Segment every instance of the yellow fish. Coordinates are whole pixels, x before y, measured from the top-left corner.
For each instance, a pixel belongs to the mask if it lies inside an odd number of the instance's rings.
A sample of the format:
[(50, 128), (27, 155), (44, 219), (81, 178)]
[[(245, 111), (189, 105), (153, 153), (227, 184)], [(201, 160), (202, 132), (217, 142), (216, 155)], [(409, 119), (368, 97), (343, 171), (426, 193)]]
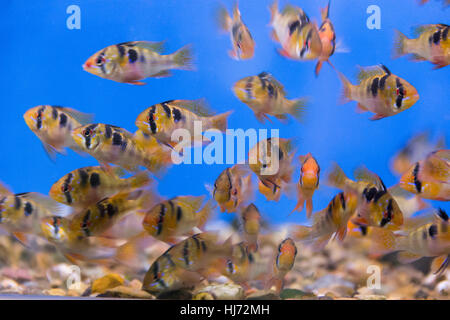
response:
[(301, 172), (299, 182), (297, 186), (298, 192), (298, 201), (296, 206), (292, 212), (297, 210), (302, 212), (304, 203), (306, 202), (306, 208), (307, 218), (310, 219), (313, 209), (312, 197), (315, 191), (319, 186), (320, 171), (320, 167), (315, 158), (309, 153), (304, 156), (300, 156), (299, 160), (302, 164), (301, 168)]
[(176, 197), (159, 203), (152, 207), (145, 215), (142, 224), (147, 233), (159, 240), (170, 243), (175, 243), (177, 237), (183, 236), (193, 231), (193, 228), (202, 228), (212, 213), (213, 207), (210, 200), (202, 207), (205, 196), (178, 196)]
[(242, 79), (235, 83), (233, 90), (238, 99), (250, 107), (254, 112), (256, 117), (260, 122), (264, 122), (264, 119), (271, 121), (268, 115), (272, 115), (280, 120), (287, 120), (287, 114), (289, 114), (298, 120), (301, 120), (303, 112), (306, 106), (306, 99), (304, 98), (289, 100), (285, 98), (286, 94), (283, 85), (279, 82), (270, 74), (266, 72), (262, 72), (256, 76), (250, 76)]
[[(163, 102), (152, 106), (148, 108), (139, 115), (136, 121), (136, 126), (144, 133), (152, 136), (157, 139), (160, 143), (173, 147), (178, 144), (178, 141), (172, 141), (172, 134), (176, 129), (187, 129), (195, 141), (203, 141), (202, 131), (203, 132), (208, 129), (217, 129), (221, 131), (225, 131), (227, 127), (227, 119), (231, 112), (228, 112), (213, 116), (209, 110), (204, 99), (196, 100), (172, 100)], [(196, 137), (196, 132), (194, 132), (194, 122), (201, 122), (202, 130)]]
[(318, 31), (322, 46), (322, 50), (317, 62), (315, 70), (315, 75), (318, 76), (322, 66), (323, 62), (329, 62), (329, 58), (333, 55), (336, 49), (336, 35), (334, 30), (334, 26), (329, 18), (329, 13), (331, 0), (330, 0), (327, 7), (321, 10), (322, 19), (322, 23)]
[(254, 52), (255, 44), (253, 39), (248, 28), (242, 20), (240, 11), (237, 3), (233, 10), (233, 16), (232, 18), (224, 7), (220, 10), (219, 14), (219, 18), (220, 24), (222, 29), (230, 33), (233, 50), (229, 51), (229, 55), (236, 60), (243, 60), (250, 59), (254, 56)]
[(291, 238), (285, 238), (279, 245), (276, 257), (273, 266), (273, 271), (272, 276), (269, 280), (266, 286), (269, 290), (275, 284), (277, 293), (280, 293), (284, 285), (284, 279), (287, 273), (293, 268), (297, 254), (297, 248), (294, 242)]
[(95, 158), (104, 166), (110, 163), (120, 166), (130, 171), (137, 171), (139, 166), (142, 166), (153, 172), (160, 171), (165, 164), (163, 161), (154, 155), (148, 150), (144, 148), (134, 140), (134, 135), (122, 128), (106, 124), (90, 124), (72, 130), (72, 137), (81, 149)]
[(408, 171), (404, 173), (400, 180), (400, 187), (423, 198), (427, 199), (443, 201), (450, 201), (450, 150), (439, 150), (429, 154), (426, 159), (416, 162)]
[(411, 54), (414, 61), (420, 61), (427, 60), (435, 65), (434, 69), (438, 69), (446, 66), (450, 64), (450, 41), (449, 32), (450, 26), (445, 24), (432, 24), (428, 25), (424, 25), (417, 28), (415, 32), (419, 37), (412, 39), (408, 38), (400, 32), (396, 30), (396, 35), (394, 53), (394, 57), (399, 57), (407, 54)]
[(376, 120), (395, 115), (413, 106), (419, 100), (419, 95), (414, 87), (405, 80), (393, 74), (384, 65), (372, 67), (361, 68), (358, 75), (359, 85), (354, 85), (341, 73), (337, 71), (343, 85), (342, 103), (346, 103), (352, 100), (358, 101), (357, 112), (364, 112), (369, 111), (376, 114), (369, 119)]
[(252, 203), (243, 210), (241, 216), (243, 223), (243, 230), (244, 238), (250, 252), (256, 252), (258, 248), (258, 237), (260, 232), (261, 226), (261, 215), (257, 207)]
[(110, 172), (104, 168), (99, 166), (91, 166), (77, 169), (65, 175), (52, 185), (49, 194), (52, 199), (61, 203), (75, 207), (84, 208), (97, 202), (107, 197), (113, 196), (121, 191), (140, 188), (150, 183), (150, 179), (147, 173), (143, 172), (137, 174), (129, 178), (122, 178), (125, 174), (124, 170), (119, 167), (114, 167)]
[(71, 133), (72, 129), (79, 127), (92, 121), (93, 117), (92, 115), (82, 113), (73, 109), (58, 106), (40, 105), (26, 111), (23, 117), (28, 126), (39, 138), (41, 140), (45, 150), (49, 156), (53, 159), (56, 157), (56, 153), (65, 153), (64, 148), (68, 147), (76, 151), (80, 151), (81, 150), (72, 138)]
[(138, 80), (140, 80), (150, 77), (158, 78), (171, 76), (169, 69), (193, 70), (191, 47), (188, 45), (169, 55), (162, 55), (163, 47), (163, 42), (135, 41), (130, 41), (106, 47), (93, 55), (84, 63), (83, 68), (86, 71), (102, 78), (109, 79), (114, 81), (139, 85), (145, 85), (146, 83)]

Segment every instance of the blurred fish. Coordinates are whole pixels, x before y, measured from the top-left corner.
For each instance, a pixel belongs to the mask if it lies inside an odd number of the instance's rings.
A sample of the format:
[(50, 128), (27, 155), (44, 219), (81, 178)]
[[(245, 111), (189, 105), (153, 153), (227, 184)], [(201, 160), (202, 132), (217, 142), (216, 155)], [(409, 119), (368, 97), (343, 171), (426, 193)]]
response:
[(450, 201), (450, 150), (439, 150), (431, 153), (423, 160), (416, 162), (408, 171), (404, 173), (400, 180), (400, 187), (423, 198), (427, 199), (443, 201)]
[(231, 17), (225, 7), (221, 7), (219, 14), (219, 20), (221, 27), (224, 31), (229, 32), (231, 36), (231, 41), (233, 46), (233, 50), (229, 51), (229, 54), (233, 59), (238, 60), (251, 59), (254, 55), (254, 50), (255, 44), (249, 30), (242, 20), (239, 8), (237, 2), (233, 10), (233, 17)]
[(313, 247), (316, 251), (321, 250), (328, 244), (333, 235), (341, 242), (345, 239), (347, 232), (347, 226), (350, 219), (355, 213), (358, 205), (358, 197), (355, 193), (349, 192), (341, 192), (333, 198), (326, 208), (314, 214), (312, 226), (295, 226), (293, 230), (293, 237), (297, 240), (313, 243)]
[(322, 66), (324, 62), (329, 62), (329, 58), (333, 55), (336, 49), (336, 35), (334, 30), (334, 26), (329, 18), (329, 13), (331, 0), (329, 0), (328, 4), (326, 8), (321, 9), (322, 23), (320, 27), (318, 32), (321, 42), (322, 46), (322, 50), (317, 62), (315, 70), (315, 75), (318, 76)]
[(244, 209), (241, 214), (244, 238), (250, 252), (256, 252), (258, 248), (258, 237), (260, 232), (261, 226), (261, 215), (257, 207), (252, 203)]
[(438, 69), (446, 66), (450, 64), (450, 41), (449, 32), (450, 26), (445, 24), (431, 24), (429, 25), (423, 25), (416, 28), (415, 33), (418, 38), (410, 39), (400, 32), (396, 30), (396, 37), (394, 47), (394, 58), (396, 58), (407, 54), (411, 54), (412, 60), (415, 61), (422, 61), (427, 60), (435, 65), (434, 69)]
[(147, 233), (159, 240), (170, 243), (175, 243), (177, 237), (184, 236), (191, 232), (195, 228), (202, 229), (205, 224), (213, 211), (212, 199), (202, 206), (205, 196), (177, 196), (177, 197), (161, 202), (157, 204), (147, 211), (143, 220), (142, 224)]
[(351, 84), (347, 78), (341, 73), (337, 71), (340, 78), (343, 84), (343, 91), (341, 99), (342, 104), (353, 100), (358, 102), (357, 111), (361, 113), (369, 111), (376, 114), (369, 119), (376, 120), (395, 115), (409, 108), (418, 101), (419, 95), (414, 87), (405, 80), (391, 73), (383, 64), (379, 66), (361, 68), (358, 74), (359, 84), (355, 85)]
[(364, 167), (360, 167), (356, 169), (354, 175), (357, 181), (350, 180), (338, 165), (335, 163), (332, 169), (328, 176), (328, 183), (333, 186), (346, 192), (354, 193), (358, 195), (357, 217), (353, 219), (356, 224), (367, 226), (373, 226), (395, 228), (400, 227), (403, 223), (403, 215), (397, 203), (388, 190), (379, 176)]
[(407, 142), (406, 146), (402, 149), (392, 158), (390, 167), (393, 172), (400, 175), (406, 172), (412, 165), (418, 161), (423, 159), (431, 152), (436, 150), (445, 148), (445, 138), (442, 136), (437, 143), (433, 144), (433, 143), (429, 141), (429, 136), (428, 132), (424, 132), (416, 135)]
[(309, 153), (304, 156), (300, 156), (299, 159), (302, 164), (299, 182), (297, 186), (298, 192), (298, 201), (296, 206), (292, 212), (297, 210), (301, 212), (303, 208), (304, 203), (306, 202), (306, 208), (307, 218), (310, 219), (313, 209), (312, 197), (315, 191), (319, 186), (320, 171), (320, 167), (315, 158)]
[(259, 141), (249, 152), (249, 167), (258, 177), (260, 182), (259, 187), (260, 192), (264, 194), (268, 200), (273, 200), (278, 201), (281, 194), (277, 189), (282, 189), (282, 182), (286, 183), (290, 183), (294, 168), (292, 163), (295, 152), (294, 148), (295, 142), (291, 139), (276, 138), (278, 139), (269, 138)]
[(306, 106), (306, 99), (304, 98), (289, 100), (285, 98), (286, 94), (283, 85), (279, 82), (270, 74), (266, 72), (262, 72), (256, 76), (250, 76), (242, 79), (235, 83), (233, 90), (238, 99), (249, 106), (254, 112), (256, 117), (260, 122), (264, 122), (264, 119), (271, 121), (268, 115), (272, 115), (282, 121), (287, 119), (287, 114), (289, 114), (298, 120), (302, 120), (302, 113)]
[(229, 213), (234, 212), (242, 205), (251, 199), (253, 195), (253, 190), (251, 176), (247, 166), (239, 164), (233, 166), (224, 170), (216, 180), (213, 187), (206, 185), (206, 188), (211, 192), (213, 197), (219, 205), (222, 212), (227, 212)]
[[(408, 218), (414, 215), (416, 212), (421, 211), (431, 206), (418, 196), (411, 196), (411, 193), (403, 189), (398, 185), (392, 187), (391, 187), (390, 186), (389, 191), (392, 196), (397, 203), (400, 209), (403, 214), (404, 218)], [(405, 219), (404, 224), (407, 223)]]
[(272, 37), (275, 41), (280, 42), (283, 48), (279, 50), (280, 54), (288, 58), (299, 60), (310, 60), (318, 58), (322, 51), (322, 45), (317, 26), (315, 23), (311, 23), (309, 18), (301, 8), (286, 5), (281, 14), (278, 10), (278, 1), (276, 0), (270, 8), (271, 18), (270, 24), (273, 28)]
[(113, 167), (109, 171), (100, 166), (91, 166), (74, 170), (61, 178), (51, 187), (49, 194), (52, 199), (64, 204), (79, 208), (84, 208), (97, 202), (107, 197), (113, 196), (121, 191), (140, 188), (150, 183), (150, 179), (147, 173), (141, 172), (129, 178), (122, 178), (126, 173), (121, 167)]
[(371, 235), (375, 242), (372, 250), (384, 253), (395, 251), (401, 251), (398, 255), (399, 262), (408, 263), (412, 262), (422, 257), (436, 257), (432, 263), (432, 272), (436, 274), (441, 274), (448, 267), (450, 260), (450, 233), (449, 218), (445, 210), (439, 209), (433, 222), (422, 225), (410, 230), (407, 230), (406, 234), (395, 234), (389, 230), (376, 228)]
[(297, 248), (294, 242), (291, 238), (287, 238), (280, 243), (275, 261), (273, 265), (273, 272), (266, 286), (269, 290), (275, 284), (277, 294), (280, 293), (284, 285), (284, 279), (287, 273), (293, 268), (295, 261), (297, 253)]
[(163, 48), (163, 42), (135, 41), (130, 41), (106, 47), (93, 55), (84, 63), (83, 69), (88, 72), (103, 78), (125, 83), (140, 85), (147, 84), (139, 80), (151, 77), (159, 78), (171, 76), (169, 69), (193, 70), (191, 47), (188, 45), (169, 55), (161, 55)]
[(137, 171), (139, 166), (142, 166), (153, 172), (157, 172), (161, 170), (166, 163), (156, 155), (152, 154), (150, 150), (145, 149), (138, 144), (131, 133), (122, 128), (106, 124), (90, 124), (72, 130), (72, 137), (82, 150), (89, 154), (98, 160), (103, 166), (108, 167), (108, 163), (116, 164), (130, 171)]
[(26, 111), (23, 117), (28, 126), (39, 138), (42, 142), (44, 148), (49, 157), (53, 159), (56, 157), (56, 153), (65, 153), (64, 148), (68, 147), (78, 152), (82, 151), (72, 138), (71, 134), (71, 130), (92, 121), (93, 115), (82, 113), (73, 109), (58, 106), (40, 105)]
[(170, 100), (152, 106), (148, 108), (139, 115), (136, 121), (136, 126), (145, 134), (151, 135), (161, 143), (174, 148), (178, 143), (178, 141), (172, 141), (172, 133), (176, 130), (182, 128), (188, 130), (192, 138), (196, 141), (204, 141), (200, 131), (200, 136), (195, 136), (194, 127), (194, 122), (199, 121), (202, 125), (202, 133), (208, 129), (217, 129), (221, 131), (225, 131), (227, 127), (227, 119), (232, 111), (213, 116), (208, 108), (205, 98), (195, 100)]
[(197, 234), (178, 243), (170, 248), (162, 255), (154, 261), (144, 277), (142, 289), (151, 293), (156, 294), (167, 291), (190, 287), (200, 282), (205, 276), (202, 272), (214, 263), (216, 259), (231, 257), (233, 248), (230, 242), (219, 243), (217, 234), (209, 232)]

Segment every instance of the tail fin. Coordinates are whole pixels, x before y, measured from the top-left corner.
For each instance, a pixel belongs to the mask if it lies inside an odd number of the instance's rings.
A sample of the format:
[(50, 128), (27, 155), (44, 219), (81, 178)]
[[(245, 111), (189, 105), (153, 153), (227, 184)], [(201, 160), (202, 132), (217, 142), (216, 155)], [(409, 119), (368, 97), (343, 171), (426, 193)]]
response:
[(328, 175), (327, 180), (330, 185), (342, 190), (346, 187), (348, 179), (341, 167), (336, 163), (334, 163), (331, 171)]
[(396, 244), (396, 238), (393, 232), (389, 230), (381, 228), (374, 227), (370, 228), (368, 236), (373, 240), (371, 245), (370, 252), (373, 254), (385, 254), (396, 250), (397, 245)]
[(295, 228), (292, 233), (292, 237), (297, 240), (306, 240), (309, 238), (310, 238), (312, 231), (312, 227), (297, 225), (299, 226), (295, 226)]
[(151, 180), (147, 172), (141, 172), (130, 178), (130, 184), (132, 188), (140, 188), (150, 184)]
[(231, 115), (233, 111), (230, 111), (223, 113), (209, 118), (209, 128), (213, 129), (217, 129), (221, 131), (221, 132), (225, 132), (227, 128), (227, 121), (229, 116)]
[(326, 8), (322, 8), (321, 11), (321, 15), (322, 21), (323, 21), (329, 18), (329, 12), (331, 0), (328, 3), (327, 7)]
[(180, 49), (173, 54), (173, 61), (176, 66), (177, 69), (186, 70), (194, 70), (195, 68), (194, 64), (193, 63), (192, 46), (189, 44)]
[(204, 226), (208, 220), (211, 215), (211, 214), (215, 207), (215, 205), (212, 199), (210, 199), (198, 213), (199, 217), (199, 221), (198, 226), (202, 230)]
[(343, 85), (343, 87), (341, 95), (339, 102), (340, 104), (344, 104), (347, 103), (352, 100), (352, 89), (353, 85), (351, 83), (341, 72), (336, 69), (335, 69)]
[(217, 15), (217, 18), (220, 29), (227, 32), (231, 30), (232, 26), (232, 19), (229, 14), (226, 8), (222, 6), (223, 7), (219, 8)]
[(304, 115), (304, 111), (307, 105), (307, 101), (309, 101), (305, 98), (300, 98), (298, 99), (292, 100), (289, 108), (288, 113), (293, 116), (293, 117), (299, 121), (302, 121), (302, 119)]
[(312, 198), (310, 198), (306, 200), (306, 210), (307, 218), (309, 219), (311, 217), (313, 210), (313, 205)]
[(271, 15), (270, 24), (272, 24), (274, 20), (276, 15), (277, 15), (279, 11), (278, 6), (278, 0), (275, 0), (273, 4), (269, 7)]
[(395, 30), (395, 36), (393, 53), (393, 57), (394, 59), (402, 56), (406, 54), (407, 54), (406, 49), (406, 42), (408, 39), (404, 34), (397, 30)]

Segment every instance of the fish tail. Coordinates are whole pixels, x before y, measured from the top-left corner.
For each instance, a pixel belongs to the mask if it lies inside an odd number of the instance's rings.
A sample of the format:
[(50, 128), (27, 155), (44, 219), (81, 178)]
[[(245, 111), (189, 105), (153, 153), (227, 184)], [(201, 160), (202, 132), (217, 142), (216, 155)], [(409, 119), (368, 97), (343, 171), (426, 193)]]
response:
[(311, 217), (313, 209), (313, 205), (312, 198), (308, 198), (306, 201), (306, 210), (307, 218), (309, 219)]
[(323, 65), (323, 61), (319, 60), (316, 65), (315, 70), (315, 76), (318, 77), (321, 69)]
[(341, 167), (336, 163), (334, 163), (331, 171), (328, 175), (327, 180), (330, 185), (335, 187), (339, 189), (345, 189), (349, 179), (348, 178), (345, 174)]
[(215, 207), (214, 203), (212, 199), (210, 199), (204, 206), (198, 214), (199, 216), (199, 222), (198, 227), (202, 230), (204, 226), (208, 220)]
[(331, 0), (328, 3), (327, 7), (321, 9), (321, 13), (322, 21), (323, 21), (329, 18), (329, 11)]
[(299, 121), (301, 121), (304, 115), (304, 111), (307, 106), (307, 99), (305, 98), (301, 98), (293, 100), (292, 99), (292, 103), (290, 105), (288, 112), (290, 114), (296, 119)]
[(298, 200), (296, 206), (292, 211), (291, 214), (296, 211), (297, 211), (301, 212), (303, 209), (305, 200), (301, 192), (299, 192), (298, 195)]
[(140, 188), (147, 185), (152, 181), (146, 172), (141, 172), (130, 178), (130, 184), (132, 188)]
[(404, 34), (397, 30), (395, 30), (395, 36), (393, 54), (393, 58), (397, 58), (402, 56), (408, 53), (406, 49), (407, 47), (407, 41), (409, 40)]
[(279, 10), (278, 9), (278, 0), (275, 0), (273, 4), (271, 5), (269, 9), (270, 9), (271, 16), (270, 23), (272, 24), (274, 20), (276, 15), (277, 15)]
[(225, 132), (227, 128), (227, 121), (229, 116), (232, 112), (233, 111), (229, 111), (218, 115), (213, 116), (209, 118), (209, 128), (213, 129), (217, 129), (221, 131), (221, 132)]
[(119, 263), (127, 266), (133, 268), (138, 268), (142, 267), (145, 263), (146, 258), (143, 254), (145, 248), (148, 248), (151, 244), (155, 242), (155, 239), (147, 234), (145, 230), (139, 234), (133, 237), (125, 243), (117, 248), (114, 258)]
[(186, 70), (193, 70), (196, 68), (195, 67), (193, 63), (193, 59), (192, 46), (188, 44), (174, 53), (173, 54), (173, 61), (177, 69)]
[(226, 8), (222, 6), (218, 11), (218, 15), (217, 18), (219, 26), (223, 31), (230, 31), (232, 27), (232, 19), (229, 14)]
[(297, 240), (305, 240), (311, 237), (312, 233), (312, 227), (297, 225), (299, 226), (295, 226), (295, 230), (292, 233), (293, 238)]
[(339, 103), (342, 104), (348, 103), (348, 102), (352, 100), (352, 89), (353, 85), (351, 83), (341, 72), (336, 69), (335, 69), (343, 85), (343, 87), (340, 98)]

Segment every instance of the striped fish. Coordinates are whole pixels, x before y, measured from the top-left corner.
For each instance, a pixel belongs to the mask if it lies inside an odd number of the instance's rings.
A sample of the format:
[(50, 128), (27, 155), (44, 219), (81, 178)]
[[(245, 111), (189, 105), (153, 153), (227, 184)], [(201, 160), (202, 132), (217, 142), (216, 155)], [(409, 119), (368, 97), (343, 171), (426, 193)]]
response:
[(418, 37), (410, 39), (397, 30), (394, 47), (394, 57), (399, 57), (410, 53), (413, 61), (421, 61), (425, 60), (429, 61), (435, 65), (434, 69), (438, 69), (446, 66), (450, 64), (450, 36), (449, 34), (450, 26), (445, 24), (434, 24), (430, 25), (424, 25), (417, 28), (415, 32)]
[(297, 254), (297, 248), (294, 242), (291, 238), (286, 238), (279, 244), (275, 260), (273, 266), (273, 271), (271, 277), (267, 283), (265, 288), (270, 289), (275, 284), (277, 294), (280, 293), (284, 285), (284, 279), (287, 273), (293, 268)]
[(39, 138), (41, 140), (45, 150), (50, 158), (54, 159), (56, 157), (56, 153), (65, 153), (64, 148), (68, 147), (76, 151), (80, 151), (81, 150), (74, 141), (71, 135), (71, 130), (93, 121), (93, 115), (82, 113), (73, 109), (64, 107), (47, 105), (40, 105), (26, 111), (23, 117), (28, 126)]
[(351, 84), (349, 80), (341, 73), (337, 71), (340, 78), (343, 84), (343, 91), (341, 99), (342, 104), (353, 100), (358, 102), (357, 112), (365, 112), (369, 111), (376, 114), (369, 119), (376, 120), (395, 115), (413, 106), (419, 100), (419, 95), (414, 87), (405, 80), (395, 75), (384, 65), (362, 68), (358, 74), (359, 84), (355, 85)]
[(93, 55), (84, 63), (83, 69), (88, 72), (103, 78), (125, 83), (140, 85), (145, 85), (146, 83), (138, 80), (140, 80), (150, 77), (158, 78), (171, 76), (169, 69), (193, 70), (191, 47), (188, 45), (169, 55), (162, 55), (163, 47), (163, 42), (135, 41), (130, 41), (106, 47)]

